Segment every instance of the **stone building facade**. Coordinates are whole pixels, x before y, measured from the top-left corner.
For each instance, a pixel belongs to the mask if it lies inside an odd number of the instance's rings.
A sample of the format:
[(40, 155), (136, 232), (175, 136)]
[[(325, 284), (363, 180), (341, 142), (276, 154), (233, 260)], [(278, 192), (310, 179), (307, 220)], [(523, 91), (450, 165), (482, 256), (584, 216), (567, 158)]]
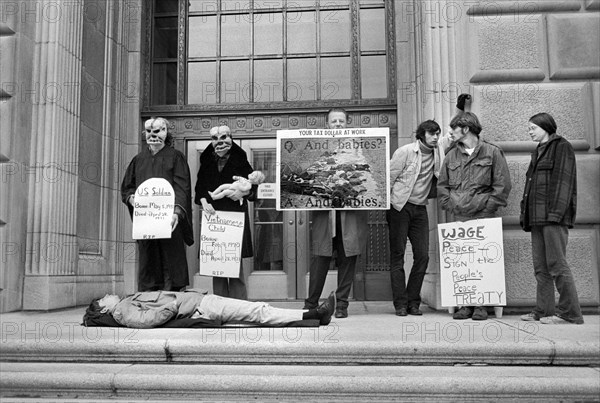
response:
[[(151, 0), (0, 0), (0, 166), (1, 170), (0, 221), (0, 311), (53, 309), (85, 304), (106, 292), (127, 293), (136, 289), (136, 255), (128, 213), (120, 201), (119, 185), (128, 162), (140, 150), (142, 120), (158, 114), (170, 118), (176, 134), (176, 146), (193, 158), (188, 145), (205, 137), (214, 123), (228, 122), (237, 138), (273, 142), (277, 128), (323, 127), (323, 112), (333, 105), (346, 106), (355, 125), (390, 127), (393, 147), (411, 142), (418, 122), (433, 117), (444, 125), (450, 121), (456, 96), (464, 91), (473, 95), (473, 110), (482, 120), (485, 138), (502, 146), (509, 163), (513, 184), (508, 206), (503, 212), (507, 299), (509, 306), (532, 306), (536, 296), (529, 235), (519, 230), (518, 217), (525, 173), (533, 145), (526, 132), (528, 117), (543, 110), (555, 116), (561, 134), (572, 143), (577, 157), (579, 202), (576, 228), (570, 232), (568, 255), (583, 306), (599, 306), (600, 178), (600, 0), (541, 1), (537, 0), (456, 1), (380, 0), (317, 1), (314, 10), (344, 11), (352, 22), (362, 12), (381, 10), (385, 39), (386, 99), (371, 99), (361, 82), (368, 82), (367, 64), (354, 63), (356, 51), (349, 49), (351, 91), (347, 100), (279, 101), (261, 104), (189, 106), (184, 100), (185, 51), (178, 50), (174, 104), (161, 106), (152, 102), (153, 47), (156, 10)], [(370, 217), (369, 249), (362, 260), (354, 283), (354, 299), (389, 299), (387, 231), (382, 214), (372, 213)], [(429, 207), (431, 226), (431, 261), (424, 289), (424, 299), (430, 306), (441, 309), (435, 223), (446, 219), (434, 202)], [(175, 46), (185, 47), (193, 1), (175, 0), (173, 14), (177, 21)], [(302, 299), (303, 286), (288, 283), (284, 299)], [(284, 15), (291, 3), (271, 2)], [(352, 43), (359, 43), (360, 30), (352, 30)], [(301, 214), (289, 223), (299, 227)], [(250, 277), (251, 282), (268, 277)]]

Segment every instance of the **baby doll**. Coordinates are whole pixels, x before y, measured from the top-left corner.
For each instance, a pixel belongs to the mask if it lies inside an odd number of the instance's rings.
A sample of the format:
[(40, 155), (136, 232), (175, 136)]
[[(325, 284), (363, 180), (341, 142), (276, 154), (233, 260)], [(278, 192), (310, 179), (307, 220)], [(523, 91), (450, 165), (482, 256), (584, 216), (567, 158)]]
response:
[[(238, 190), (243, 192), (247, 192), (251, 189), (252, 185), (257, 185), (263, 182), (265, 178), (263, 173), (259, 171), (254, 171), (249, 174), (247, 179), (243, 177), (239, 176), (233, 176), (234, 181), (233, 183), (225, 184), (221, 185), (212, 192), (208, 192), (213, 200), (218, 200), (229, 196), (233, 194)], [(243, 202), (243, 199), (240, 199), (240, 206)]]

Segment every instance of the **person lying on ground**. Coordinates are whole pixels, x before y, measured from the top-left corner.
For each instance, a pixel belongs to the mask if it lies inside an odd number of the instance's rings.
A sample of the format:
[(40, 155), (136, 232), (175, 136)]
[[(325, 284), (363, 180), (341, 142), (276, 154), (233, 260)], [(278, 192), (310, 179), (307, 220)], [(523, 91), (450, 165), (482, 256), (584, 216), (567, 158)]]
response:
[(160, 326), (173, 319), (189, 318), (194, 319), (201, 319), (223, 323), (239, 321), (255, 324), (271, 326), (284, 326), (293, 322), (314, 319), (319, 320), (319, 324), (324, 326), (329, 324), (336, 305), (335, 293), (331, 293), (325, 301), (315, 309), (286, 309), (276, 308), (264, 302), (255, 302), (223, 297), (211, 294), (204, 290), (191, 289), (183, 292), (160, 291), (142, 292), (123, 298), (116, 295), (107, 294), (102, 298), (93, 300), (85, 315), (96, 313), (101, 314), (110, 314), (118, 324), (132, 328), (152, 328)]

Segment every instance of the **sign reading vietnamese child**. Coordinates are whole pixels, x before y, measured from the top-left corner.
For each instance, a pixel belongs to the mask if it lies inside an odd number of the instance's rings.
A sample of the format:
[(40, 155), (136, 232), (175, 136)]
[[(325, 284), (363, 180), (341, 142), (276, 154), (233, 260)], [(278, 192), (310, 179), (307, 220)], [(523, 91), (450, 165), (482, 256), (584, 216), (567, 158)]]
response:
[(277, 192), (276, 205), (278, 210), (361, 209), (389, 209), (389, 128), (358, 128), (356, 129), (325, 129), (277, 130), (277, 162), (276, 166)]
[(236, 212), (218, 211), (214, 214), (209, 214), (202, 211), (201, 225), (199, 275), (238, 278), (239, 274), (241, 256), (245, 217), (243, 212)]
[(170, 183), (166, 180), (162, 178), (150, 178), (142, 183), (136, 190), (134, 198), (133, 224), (132, 235), (133, 239), (156, 239), (171, 238), (171, 222), (174, 211), (174, 207), (175, 193)]
[(486, 306), (506, 306), (504, 259), (502, 228), (502, 218), (497, 218), (472, 220), (464, 222), (455, 222), (438, 225), (438, 232), (440, 252), (441, 305), (445, 307), (488, 305)]

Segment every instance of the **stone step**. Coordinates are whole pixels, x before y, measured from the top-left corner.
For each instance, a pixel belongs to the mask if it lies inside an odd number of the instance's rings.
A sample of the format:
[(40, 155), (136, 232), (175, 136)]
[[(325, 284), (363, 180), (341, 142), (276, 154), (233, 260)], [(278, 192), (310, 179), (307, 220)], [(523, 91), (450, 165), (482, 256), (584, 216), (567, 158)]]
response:
[(499, 366), (343, 366), (319, 365), (223, 365), (145, 364), (28, 363), (3, 363), (0, 370), (1, 400), (7, 403), (10, 399), (43, 398), (111, 399), (141, 400), (151, 399), (208, 400), (225, 400), (346, 401), (440, 401), (508, 400), (531, 401), (597, 401), (600, 391), (598, 368), (563, 367)]
[(586, 317), (586, 325), (542, 325), (536, 322), (522, 322), (516, 317), (507, 316), (482, 322), (453, 320), (447, 315), (437, 313), (419, 317), (402, 318), (374, 313), (333, 321), (329, 326), (316, 328), (234, 328), (212, 329), (157, 329), (87, 328), (79, 325), (77, 318), (56, 316), (52, 319), (21, 321), (2, 315), (1, 361), (7, 362), (154, 363), (249, 364), (401, 365), (451, 365), (458, 364), (600, 366), (600, 344), (598, 316)]

